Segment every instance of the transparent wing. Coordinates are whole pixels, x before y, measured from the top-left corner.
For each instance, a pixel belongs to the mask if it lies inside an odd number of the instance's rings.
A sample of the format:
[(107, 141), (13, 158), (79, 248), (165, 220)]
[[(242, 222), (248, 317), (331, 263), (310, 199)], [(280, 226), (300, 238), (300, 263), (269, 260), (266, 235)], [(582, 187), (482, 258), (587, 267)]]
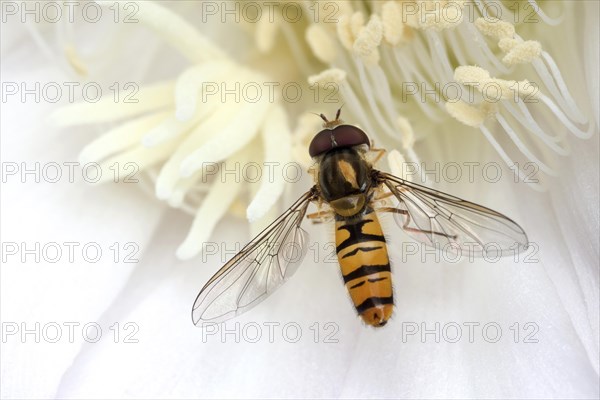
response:
[(315, 198), (315, 187), (305, 194), (230, 260), (206, 283), (195, 300), (192, 311), (192, 318), (195, 325), (200, 325), (207, 322), (221, 322), (236, 316), (248, 310), (263, 300), (291, 276), (303, 260), (307, 250), (308, 235), (300, 226), (310, 201)]
[(378, 180), (386, 185), (400, 203), (393, 209), (395, 222), (412, 237), (423, 243), (443, 250), (466, 255), (493, 257), (504, 256), (518, 253), (527, 248), (528, 244), (527, 236), (522, 228), (514, 221), (502, 214), (477, 204), (463, 200), (445, 193), (424, 187), (383, 172), (377, 171)]

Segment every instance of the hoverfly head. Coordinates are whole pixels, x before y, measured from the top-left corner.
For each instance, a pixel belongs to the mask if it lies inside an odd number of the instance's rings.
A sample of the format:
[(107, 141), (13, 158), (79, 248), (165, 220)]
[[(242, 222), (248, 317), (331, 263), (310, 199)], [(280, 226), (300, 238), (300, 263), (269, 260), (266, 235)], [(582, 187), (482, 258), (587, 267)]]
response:
[(336, 120), (330, 121), (322, 114), (319, 116), (325, 121), (323, 125), (324, 129), (315, 135), (309, 146), (309, 153), (311, 157), (316, 157), (333, 149), (340, 148), (352, 147), (360, 145), (367, 145), (368, 149), (370, 146), (370, 141), (366, 133), (356, 126), (344, 124), (339, 118), (341, 111), (341, 107), (336, 114)]

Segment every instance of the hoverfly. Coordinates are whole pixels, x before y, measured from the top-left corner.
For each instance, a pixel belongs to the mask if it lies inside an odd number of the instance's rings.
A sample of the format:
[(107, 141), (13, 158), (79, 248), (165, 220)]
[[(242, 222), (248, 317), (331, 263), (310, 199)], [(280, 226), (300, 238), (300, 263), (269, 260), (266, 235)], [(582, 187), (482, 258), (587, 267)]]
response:
[[(307, 251), (308, 234), (300, 227), (310, 203), (318, 203), (320, 211), (306, 216), (318, 222), (330, 218), (335, 219), (335, 233), (336, 251), (344, 282), (358, 314), (366, 324), (376, 327), (384, 326), (391, 316), (393, 308), (392, 278), (386, 242), (377, 213), (393, 213), (402, 229), (415, 239), (429, 246), (445, 246), (465, 254), (483, 256), (488, 243), (494, 243), (493, 250), (500, 256), (527, 248), (527, 236), (519, 225), (504, 215), (490, 209), (435, 190), (424, 187), (373, 168), (374, 164), (383, 156), (385, 150), (372, 148), (368, 136), (356, 126), (345, 124), (339, 119), (341, 108), (331, 122), (322, 113), (323, 130), (316, 134), (309, 146), (309, 152), (316, 164), (309, 170), (313, 175), (315, 184), (282, 214), (209, 279), (196, 298), (192, 311), (193, 323), (199, 326), (208, 322), (221, 322), (245, 312), (266, 298), (296, 271)], [(394, 207), (385, 206), (387, 197), (395, 197), (396, 203)]]

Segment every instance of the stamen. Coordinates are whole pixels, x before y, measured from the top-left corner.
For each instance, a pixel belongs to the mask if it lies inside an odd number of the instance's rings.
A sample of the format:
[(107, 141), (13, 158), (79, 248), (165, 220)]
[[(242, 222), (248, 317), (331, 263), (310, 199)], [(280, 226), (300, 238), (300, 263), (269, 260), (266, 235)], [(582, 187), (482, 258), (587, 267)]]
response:
[(580, 124), (588, 123), (588, 119), (584, 115), (572, 97), (568, 89), (560, 71), (553, 58), (548, 53), (544, 51), (541, 58), (534, 61), (533, 65), (539, 75), (543, 81), (550, 93), (557, 101), (561, 108), (565, 110), (570, 119)]
[(508, 39), (503, 39), (499, 45), (503, 51), (508, 53), (503, 57), (502, 61), (508, 65), (513, 66), (511, 65), (530, 63), (536, 59), (539, 58), (542, 52), (542, 48), (541, 43), (534, 41), (525, 41), (520, 43), (516, 43), (512, 40)]
[(515, 29), (514, 25), (508, 22), (495, 18), (487, 17), (489, 18), (480, 18), (475, 21), (475, 25), (480, 32), (487, 36), (493, 37), (498, 40), (505, 39), (505, 38), (512, 39), (515, 33)]
[(383, 25), (381, 19), (374, 13), (365, 28), (360, 30), (353, 45), (354, 54), (361, 58), (364, 63), (368, 65), (374, 65), (378, 63), (380, 58), (379, 52), (377, 48), (380, 44), (383, 37)]
[(448, 112), (451, 116), (460, 122), (468, 126), (475, 127), (480, 127), (485, 121), (488, 115), (485, 111), (479, 108), (474, 107), (461, 100), (455, 102), (447, 102), (445, 105)]
[(382, 6), (381, 15), (383, 27), (383, 35), (387, 43), (391, 44), (393, 46), (397, 45), (404, 40), (405, 25), (402, 19), (402, 14), (400, 6), (394, 1), (387, 1)]
[[(304, 7), (307, 14), (311, 16), (311, 20), (316, 23), (322, 23), (328, 26), (334, 25), (335, 20), (345, 16), (349, 17), (355, 12), (352, 6), (353, 0), (337, 0), (333, 2), (328, 2), (322, 1), (312, 2), (304, 1), (299, 3)], [(336, 7), (335, 8), (331, 6), (332, 4)], [(361, 7), (359, 3), (357, 7)]]
[(595, 126), (592, 122), (588, 123), (588, 129), (585, 131), (579, 128), (572, 123), (561, 109), (549, 98), (542, 94), (538, 94), (541, 101), (549, 108), (565, 127), (577, 137), (581, 139), (587, 139), (591, 138), (594, 134), (595, 130)]
[(337, 68), (331, 68), (326, 70), (325, 70), (318, 74), (309, 76), (308, 81), (309, 85), (319, 84), (322, 87), (329, 84), (339, 84), (345, 81), (347, 75), (345, 71), (341, 69)]
[(537, 182), (532, 182), (527, 178), (527, 174), (519, 167), (517, 168), (514, 162), (495, 139), (492, 134), (485, 125), (480, 125), (480, 130), (508, 167), (515, 170), (519, 179), (519, 181), (524, 182), (537, 191), (545, 191), (545, 187), (541, 183)]
[(399, 116), (396, 121), (400, 131), (402, 135), (402, 145), (404, 149), (412, 148), (415, 141), (415, 137), (414, 132), (410, 123), (406, 118)]
[[(562, 130), (557, 132), (559, 136), (553, 137), (546, 133), (535, 120), (524, 103), (520, 102), (513, 104), (507, 101), (504, 106), (514, 118), (529, 131), (533, 133), (537, 137), (553, 151), (562, 156), (568, 156), (570, 152), (569, 142), (565, 140), (565, 136)], [(556, 144), (562, 142), (564, 147), (562, 147)], [(514, 108), (516, 104), (518, 110)]]
[(359, 11), (358, 11), (351, 15), (350, 20), (350, 31), (352, 35), (353, 39), (353, 41), (358, 37), (360, 33), (363, 29), (365, 24), (365, 18), (363, 13)]
[(347, 16), (341, 16), (338, 21), (338, 23), (336, 26), (337, 34), (338, 38), (346, 50), (351, 50), (354, 42), (354, 36), (350, 27), (351, 23), (351, 18)]
[(562, 14), (557, 18), (553, 18), (549, 17), (537, 3), (535, 0), (528, 0), (529, 4), (531, 5), (531, 9), (535, 11), (545, 23), (551, 26), (555, 26), (560, 24), (563, 22), (564, 18), (564, 14)]
[(496, 55), (492, 50), (485, 39), (484, 35), (472, 24), (466, 23), (458, 27), (461, 37), (461, 42), (466, 43), (470, 43), (473, 41), (479, 45), (477, 46), (467, 46), (467, 48), (474, 64), (482, 67), (487, 70), (493, 70), (500, 74), (506, 74), (510, 72), (508, 67), (500, 61)]
[(458, 82), (468, 85), (474, 86), (473, 83), (481, 83), (489, 81), (491, 77), (489, 72), (479, 67), (473, 66), (460, 66), (455, 69), (454, 79)]
[(530, 160), (535, 163), (539, 166), (540, 170), (551, 176), (556, 176), (556, 172), (549, 167), (530, 151), (526, 145), (519, 138), (517, 134), (507, 122), (503, 116), (499, 112), (496, 116), (498, 121), (510, 138), (521, 152), (525, 156)]
[(66, 45), (64, 49), (66, 59), (77, 74), (84, 77), (88, 75), (88, 68), (82, 60), (73, 45)]
[(450, 1), (423, 1), (417, 3), (417, 13), (411, 13), (404, 16), (406, 18), (409, 25), (417, 29), (433, 31), (440, 31), (446, 29), (453, 28), (459, 25), (463, 20), (465, 0), (454, 0)]
[[(533, 85), (527, 80), (519, 81), (506, 80), (494, 78), (490, 76), (489, 72), (479, 67), (473, 66), (461, 66), (456, 68), (454, 76), (455, 80), (465, 85), (475, 87), (478, 91), (482, 92), (488, 85), (493, 84), (500, 90), (500, 98), (506, 100), (512, 99), (517, 102), (516, 96), (530, 100), (537, 98), (539, 94), (538, 88)], [(487, 100), (492, 102), (492, 99)]]
[(411, 180), (410, 177), (405, 174), (406, 170), (404, 167), (406, 164), (406, 160), (398, 150), (393, 149), (389, 152), (388, 157), (388, 163), (390, 167), (390, 172), (394, 175), (406, 180)]
[(340, 89), (340, 93), (344, 100), (348, 108), (352, 110), (352, 114), (357, 118), (366, 129), (367, 131), (372, 132), (376, 132), (371, 124), (371, 119), (367, 115), (366, 111), (358, 97), (348, 82), (342, 82), (339, 87)]
[[(587, 121), (576, 105), (567, 89), (563, 79), (554, 61), (547, 52), (544, 52), (540, 43), (536, 41), (524, 41), (514, 30), (514, 26), (510, 23), (493, 18), (479, 18), (475, 24), (481, 32), (499, 40), (498, 44), (500, 48), (505, 54), (502, 61), (509, 66), (531, 62), (551, 94), (565, 111), (569, 117), (579, 123), (586, 123)], [(541, 9), (536, 9), (542, 19), (547, 18)], [(542, 58), (544, 62), (539, 59)], [(536, 7), (538, 6), (533, 2)]]
[(278, 17), (274, 17), (272, 21), (268, 18), (261, 18), (257, 23), (255, 35), (255, 39), (257, 48), (261, 53), (266, 54), (270, 52), (274, 46), (281, 23), (280, 19)]
[[(308, 76), (314, 69), (309, 60), (305, 57), (304, 53), (304, 49), (305, 45), (298, 37), (296, 31), (292, 29), (292, 24), (287, 23), (283, 23), (281, 26), (281, 30), (285, 39), (299, 70), (304, 76)], [(304, 40), (304, 37), (301, 39)]]
[[(408, 46), (401, 49), (397, 48), (392, 49), (395, 62), (394, 67), (397, 67), (402, 73), (402, 77), (395, 79), (399, 82), (429, 82), (428, 78), (423, 75), (420, 69), (410, 63), (404, 61), (412, 56), (412, 52)], [(424, 101), (415, 101), (417, 105), (427, 117), (432, 120), (440, 120), (440, 116), (437, 110), (437, 105)], [(423, 97), (420, 85), (417, 85), (417, 91), (415, 95), (418, 99)], [(396, 73), (396, 68), (392, 68), (392, 73)], [(405, 54), (410, 51), (411, 53)]]
[(437, 74), (438, 82), (447, 82), (451, 81), (453, 71), (449, 57), (444, 45), (440, 38), (440, 33), (429, 29), (425, 34), (433, 63), (432, 67), (433, 67)]
[[(378, 106), (375, 97), (372, 90), (367, 89), (373, 86), (367, 78), (365, 71), (366, 66), (359, 62), (355, 63), (359, 73), (360, 84), (363, 88), (364, 94), (368, 103), (370, 112), (375, 116), (375, 121), (381, 126), (382, 126), (386, 133), (391, 136), (395, 136), (394, 130), (387, 120), (381, 113), (381, 109)], [(378, 65), (374, 67), (379, 68)]]
[[(378, 102), (386, 120), (393, 121), (397, 118), (398, 114), (394, 107), (393, 108), (394, 100), (390, 88), (391, 86), (389, 81), (381, 67), (382, 66), (377, 65), (366, 69), (366, 73), (372, 85), (373, 90), (377, 92), (379, 96)], [(392, 121), (390, 125), (394, 123)]]
[(316, 133), (321, 130), (321, 125), (318, 118), (317, 119), (313, 113), (303, 113), (294, 125), (295, 127), (292, 136), (292, 159), (297, 162), (299, 162), (306, 170), (312, 165), (312, 161), (306, 149), (309, 147), (310, 142)]
[(330, 64), (333, 63), (337, 55), (337, 45), (323, 26), (314, 24), (306, 30), (306, 40), (310, 47), (313, 53), (318, 59), (326, 64)]

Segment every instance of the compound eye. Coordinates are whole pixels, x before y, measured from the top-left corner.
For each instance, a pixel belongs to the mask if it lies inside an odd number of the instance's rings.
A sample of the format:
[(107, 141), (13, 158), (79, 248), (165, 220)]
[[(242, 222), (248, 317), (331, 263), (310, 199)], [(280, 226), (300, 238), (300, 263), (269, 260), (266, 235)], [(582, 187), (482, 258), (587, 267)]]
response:
[(324, 153), (332, 149), (333, 148), (332, 141), (332, 130), (326, 129), (319, 132), (312, 140), (309, 146), (309, 153), (311, 157), (314, 157)]
[(337, 147), (351, 147), (359, 145), (365, 144), (370, 147), (370, 141), (368, 137), (365, 132), (355, 126), (349, 125), (343, 125), (336, 127), (333, 131), (334, 138), (337, 145)]
[(311, 157), (314, 157), (327, 152), (335, 148), (346, 148), (364, 144), (370, 147), (370, 141), (367, 135), (360, 129), (351, 125), (341, 125), (331, 129), (326, 129), (319, 132), (312, 140), (309, 147), (309, 153)]

